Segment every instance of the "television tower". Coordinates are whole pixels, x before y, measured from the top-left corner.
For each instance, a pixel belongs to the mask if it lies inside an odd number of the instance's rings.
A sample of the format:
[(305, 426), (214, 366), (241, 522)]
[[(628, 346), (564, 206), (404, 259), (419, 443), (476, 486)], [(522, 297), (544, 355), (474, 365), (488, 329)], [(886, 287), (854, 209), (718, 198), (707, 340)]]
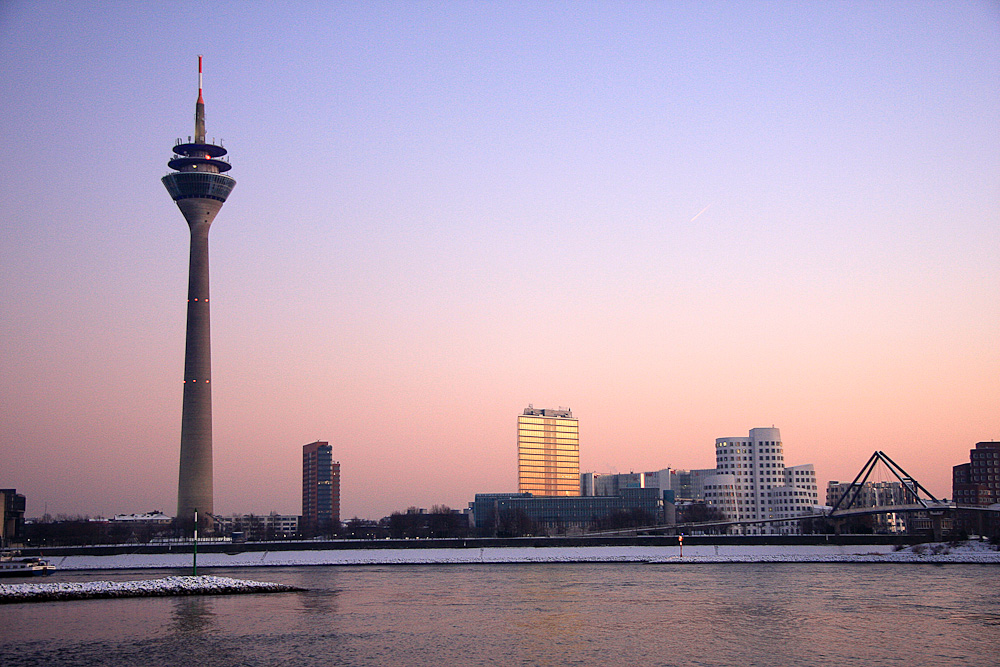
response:
[(202, 90), (202, 56), (198, 55), (198, 97), (196, 105), (194, 138), (185, 143), (178, 139), (168, 166), (175, 171), (163, 177), (162, 181), (190, 227), (190, 248), (185, 359), (177, 517), (186, 520), (193, 518), (196, 509), (204, 516), (213, 513), (213, 477), (210, 332), (209, 303), (209, 265), (208, 232), (211, 224), (237, 182), (223, 173), (232, 168), (228, 161), (219, 159), (228, 153), (222, 146), (207, 143), (205, 135), (205, 114)]

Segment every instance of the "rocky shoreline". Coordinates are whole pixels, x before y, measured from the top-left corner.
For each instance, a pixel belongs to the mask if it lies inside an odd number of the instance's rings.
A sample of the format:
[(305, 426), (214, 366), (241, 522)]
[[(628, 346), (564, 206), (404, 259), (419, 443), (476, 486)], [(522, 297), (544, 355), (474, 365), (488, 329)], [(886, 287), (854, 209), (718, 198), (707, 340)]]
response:
[(168, 576), (160, 579), (116, 582), (100, 581), (81, 583), (40, 583), (0, 584), (0, 604), (93, 599), (192, 595), (218, 595), (268, 593), (299, 591), (304, 589), (277, 583), (249, 581), (215, 576)]

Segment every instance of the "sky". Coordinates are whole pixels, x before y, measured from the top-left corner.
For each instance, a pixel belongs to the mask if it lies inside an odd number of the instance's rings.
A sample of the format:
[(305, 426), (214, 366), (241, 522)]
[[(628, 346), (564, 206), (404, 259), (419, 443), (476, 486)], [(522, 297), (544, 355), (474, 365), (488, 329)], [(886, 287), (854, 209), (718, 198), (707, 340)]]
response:
[(814, 463), (820, 483), (852, 480), (875, 449), (884, 451), (937, 496), (951, 497), (951, 471), (978, 441), (1000, 438), (1000, 2), (187, 2), (0, 2), (0, 127), (5, 148), (0, 154), (0, 486), (26, 494), (28, 514), (104, 515), (176, 508), (189, 230), (160, 181), (176, 139), (192, 135), (198, 55), (204, 54), (207, 135), (228, 147), (237, 186), (211, 228), (215, 513), (301, 512), (301, 446), (327, 439), (342, 465), (342, 517), (375, 518), (412, 506), (465, 508), (477, 492), (516, 492), (516, 416), (526, 407), (570, 407), (580, 423), (581, 471), (614, 472), (714, 467), (714, 440), (772, 424), (781, 430), (787, 464)]

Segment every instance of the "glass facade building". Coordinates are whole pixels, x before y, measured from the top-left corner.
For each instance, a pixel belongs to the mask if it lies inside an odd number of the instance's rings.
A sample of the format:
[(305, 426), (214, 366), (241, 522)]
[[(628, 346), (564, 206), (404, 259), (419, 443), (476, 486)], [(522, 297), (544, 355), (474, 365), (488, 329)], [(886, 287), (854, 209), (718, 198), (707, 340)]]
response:
[(581, 473), (581, 496), (610, 496), (619, 495), (620, 490), (634, 488), (652, 488), (659, 489), (662, 495), (662, 491), (677, 491), (677, 471), (668, 467), (659, 471), (620, 473)]
[(530, 404), (518, 418), (518, 493), (529, 493), (535, 496), (580, 496), (579, 441), (578, 420), (574, 418), (569, 409), (535, 409)]
[(655, 488), (628, 488), (613, 496), (553, 497), (533, 497), (528, 494), (476, 494), (474, 503), (470, 503), (475, 527), (479, 530), (488, 532), (497, 528), (504, 514), (520, 513), (546, 531), (572, 530), (576, 531), (587, 530), (601, 519), (616, 513), (640, 510), (646, 513), (655, 521), (662, 520), (663, 502), (659, 490)]

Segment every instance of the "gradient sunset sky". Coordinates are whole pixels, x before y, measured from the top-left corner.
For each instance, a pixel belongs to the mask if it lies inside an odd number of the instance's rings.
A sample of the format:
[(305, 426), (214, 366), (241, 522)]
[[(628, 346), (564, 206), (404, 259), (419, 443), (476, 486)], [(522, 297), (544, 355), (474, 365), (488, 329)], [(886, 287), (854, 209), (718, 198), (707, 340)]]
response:
[(1000, 436), (1000, 5), (996, 2), (54, 2), (1, 2), (0, 293), (0, 484), (26, 494), (29, 516), (176, 510), (188, 247), (188, 228), (160, 181), (175, 140), (193, 133), (198, 54), (204, 54), (207, 133), (229, 148), (236, 188), (211, 229), (215, 512), (300, 513), (301, 445), (329, 439), (343, 468), (342, 517), (377, 518), (412, 505), (465, 507), (477, 492), (516, 491), (516, 417), (526, 406), (571, 408), (580, 421), (582, 471), (603, 472), (713, 467), (715, 439), (773, 425), (781, 429), (787, 464), (814, 463), (820, 481), (851, 480), (874, 450), (883, 450), (939, 496), (951, 497), (951, 471), (977, 442)]

